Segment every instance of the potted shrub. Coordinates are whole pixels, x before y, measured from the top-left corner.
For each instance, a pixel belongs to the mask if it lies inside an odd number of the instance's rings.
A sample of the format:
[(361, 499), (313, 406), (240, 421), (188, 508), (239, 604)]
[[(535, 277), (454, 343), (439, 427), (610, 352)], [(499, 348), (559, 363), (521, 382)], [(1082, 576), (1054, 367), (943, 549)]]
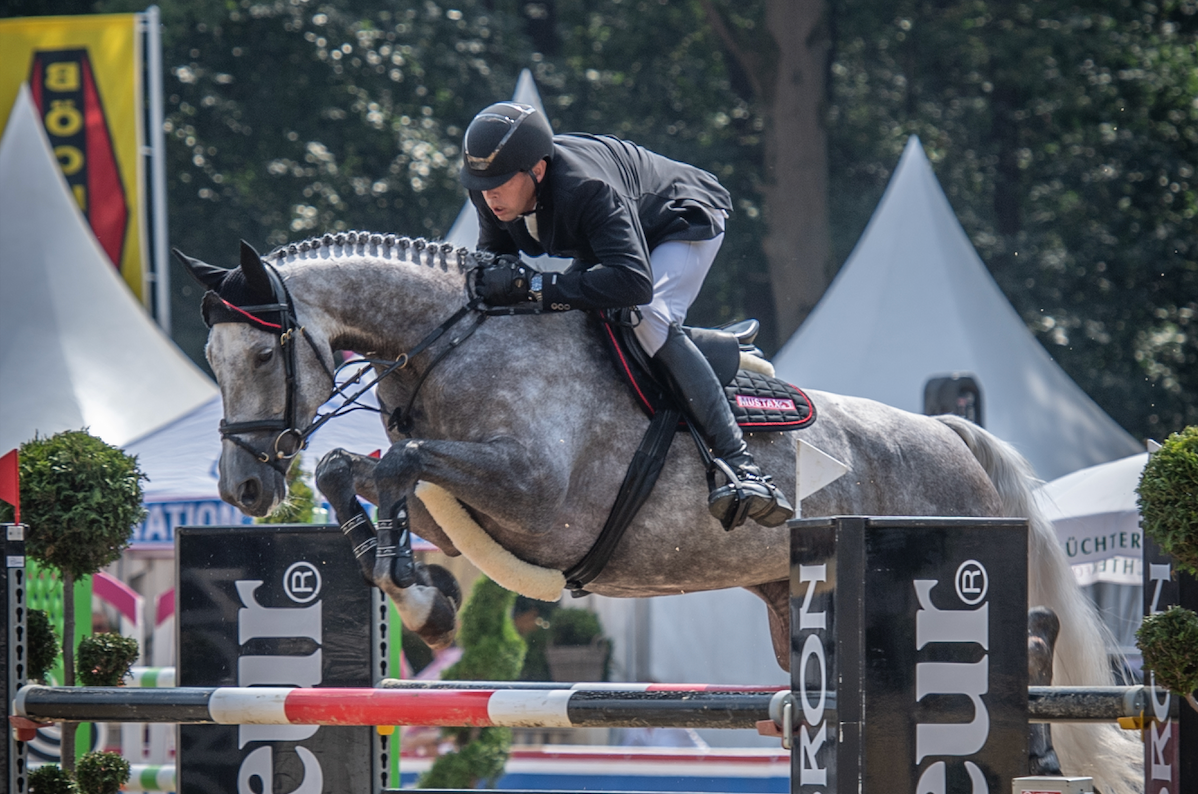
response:
[(1198, 426), (1190, 426), (1181, 432), (1172, 434), (1156, 452), (1151, 455), (1143, 471), (1137, 491), (1142, 526), (1146, 534), (1176, 561), (1177, 569), (1198, 577)]
[(601, 681), (606, 679), (606, 666), (610, 651), (610, 641), (604, 636), (598, 616), (589, 610), (567, 607), (559, 609), (551, 616), (549, 628), (550, 641), (545, 653), (550, 673), (554, 681)]
[(125, 637), (115, 633), (103, 633), (84, 638), (80, 643), (77, 658), (77, 670), (80, 682), (86, 686), (120, 686), (139, 656), (139, 645), (135, 639)]
[[(93, 574), (119, 557), (128, 544), (134, 526), (144, 517), (142, 482), (145, 478), (135, 458), (84, 431), (65, 431), (46, 438), (37, 437), (21, 445), (19, 456), (20, 498), (24, 522), (30, 528), (26, 536), (26, 555), (59, 571), (63, 585), (64, 638), (75, 637), (74, 581)], [(75, 767), (75, 723), (65, 721), (62, 725), (61, 763), (67, 772)], [(75, 686), (74, 643), (68, 639), (62, 643), (65, 686)]]
[[(1198, 577), (1198, 426), (1191, 426), (1173, 435), (1151, 456), (1143, 471), (1137, 491), (1142, 528), (1173, 559), (1178, 572)], [(1162, 612), (1146, 617), (1137, 634), (1137, 644), (1143, 654), (1145, 668), (1152, 670), (1158, 684), (1183, 697), (1198, 711), (1198, 701), (1194, 694), (1198, 686), (1198, 614), (1175, 604)]]
[(1185, 698), (1194, 709), (1198, 711), (1198, 699), (1194, 696), (1198, 687), (1198, 614), (1174, 604), (1165, 611), (1146, 617), (1136, 634), (1138, 646), (1142, 652), (1144, 668), (1154, 671), (1156, 683)]
[(78, 786), (69, 773), (57, 765), (48, 764), (30, 772), (27, 779), (30, 794), (80, 794)]
[(89, 752), (80, 759), (76, 773), (76, 778), (81, 794), (117, 794), (129, 778), (131, 769), (129, 762), (118, 753), (108, 752)]
[(45, 610), (30, 610), (27, 615), (27, 636), (28, 660), (27, 677), (31, 680), (44, 682), (47, 672), (53, 667), (61, 649), (58, 637)]

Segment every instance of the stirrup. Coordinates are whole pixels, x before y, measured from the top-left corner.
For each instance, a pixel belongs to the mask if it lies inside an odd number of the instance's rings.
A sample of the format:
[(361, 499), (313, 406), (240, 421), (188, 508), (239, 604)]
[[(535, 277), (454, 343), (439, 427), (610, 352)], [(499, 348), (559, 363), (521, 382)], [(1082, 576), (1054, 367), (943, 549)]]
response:
[(795, 511), (783, 494), (775, 487), (768, 476), (742, 471), (738, 475), (724, 460), (717, 458), (712, 462), (727, 479), (727, 484), (710, 490), (708, 502), (709, 511), (719, 520), (726, 531), (736, 528), (748, 518), (765, 527), (775, 527), (794, 517)]

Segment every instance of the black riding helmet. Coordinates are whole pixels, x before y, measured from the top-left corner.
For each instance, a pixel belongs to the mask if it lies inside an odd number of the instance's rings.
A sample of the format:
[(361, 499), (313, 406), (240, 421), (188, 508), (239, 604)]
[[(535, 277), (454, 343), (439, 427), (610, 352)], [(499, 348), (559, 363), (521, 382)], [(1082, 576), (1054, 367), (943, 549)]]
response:
[(531, 170), (535, 164), (553, 153), (552, 131), (543, 114), (531, 106), (513, 102), (505, 102), (490, 105), (475, 116), (465, 132), (460, 180), (467, 189), (479, 191), (492, 189), (502, 185), (518, 173)]

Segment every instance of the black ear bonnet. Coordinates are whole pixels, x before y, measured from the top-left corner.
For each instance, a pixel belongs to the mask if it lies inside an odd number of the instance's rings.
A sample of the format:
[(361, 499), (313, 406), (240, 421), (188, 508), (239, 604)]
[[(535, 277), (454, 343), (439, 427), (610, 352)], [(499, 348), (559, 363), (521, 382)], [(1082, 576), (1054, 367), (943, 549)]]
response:
[(187, 256), (177, 249), (172, 249), (175, 255), (198, 282), (208, 288), (202, 300), (201, 309), (204, 321), (209, 328), (217, 323), (234, 322), (246, 323), (278, 335), (284, 332), (284, 312), (286, 308), (286, 297), (281, 281), (275, 272), (264, 264), (253, 248), (243, 241), (240, 267), (230, 269), (219, 268)]

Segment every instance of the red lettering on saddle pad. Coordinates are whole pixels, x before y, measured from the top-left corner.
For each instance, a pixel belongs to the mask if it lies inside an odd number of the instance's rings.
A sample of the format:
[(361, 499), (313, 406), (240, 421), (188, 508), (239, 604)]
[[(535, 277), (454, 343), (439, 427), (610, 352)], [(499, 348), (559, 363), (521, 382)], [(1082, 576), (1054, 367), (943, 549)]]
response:
[(792, 399), (767, 398), (749, 395), (736, 394), (735, 399), (738, 408), (779, 411), (796, 411), (796, 405)]

